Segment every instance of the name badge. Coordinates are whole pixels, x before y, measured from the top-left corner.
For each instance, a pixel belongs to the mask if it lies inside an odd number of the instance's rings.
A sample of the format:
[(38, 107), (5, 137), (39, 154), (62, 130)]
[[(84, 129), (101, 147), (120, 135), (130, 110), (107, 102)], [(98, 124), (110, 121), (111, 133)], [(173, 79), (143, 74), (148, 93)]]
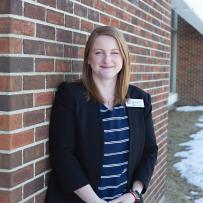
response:
[(144, 103), (143, 99), (127, 99), (126, 102), (126, 106), (129, 107), (135, 107), (144, 108)]

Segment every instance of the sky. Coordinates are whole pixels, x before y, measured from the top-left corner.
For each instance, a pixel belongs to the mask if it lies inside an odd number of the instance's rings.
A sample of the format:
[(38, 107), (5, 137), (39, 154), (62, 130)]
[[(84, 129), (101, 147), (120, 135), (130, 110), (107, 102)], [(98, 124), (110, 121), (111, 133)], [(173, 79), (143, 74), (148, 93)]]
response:
[[(190, 106), (187, 106), (183, 107), (179, 107), (175, 110), (185, 112), (198, 111), (202, 111), (202, 115), (199, 117), (197, 122), (195, 125), (199, 127), (200, 127), (200, 131), (194, 134), (190, 135), (191, 139), (187, 142), (181, 143), (180, 146), (184, 146), (185, 147), (185, 151), (181, 151), (176, 153), (175, 156), (181, 158), (180, 162), (174, 164), (174, 166), (180, 173), (182, 177), (186, 178), (187, 181), (192, 184), (197, 186), (198, 187), (203, 190), (203, 146), (202, 148), (203, 142), (203, 106), (196, 106), (194, 107)], [(202, 198), (195, 200), (195, 202), (193, 203), (203, 203), (203, 196)], [(191, 193), (191, 195), (195, 194), (195, 192)]]
[(195, 12), (202, 21), (203, 23), (203, 1), (201, 0), (184, 0)]

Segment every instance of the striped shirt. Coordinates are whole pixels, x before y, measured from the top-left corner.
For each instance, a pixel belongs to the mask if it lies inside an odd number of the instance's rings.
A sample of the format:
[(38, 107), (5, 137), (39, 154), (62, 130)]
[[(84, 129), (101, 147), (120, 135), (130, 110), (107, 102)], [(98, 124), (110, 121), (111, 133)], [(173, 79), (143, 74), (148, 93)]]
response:
[(98, 196), (103, 199), (107, 201), (114, 199), (120, 196), (126, 192), (127, 179), (128, 169), (129, 142), (129, 129), (128, 116), (126, 110), (124, 106), (117, 104), (112, 111), (103, 105), (101, 105), (100, 110), (101, 117), (104, 131), (104, 151), (103, 162), (100, 180), (98, 188)]

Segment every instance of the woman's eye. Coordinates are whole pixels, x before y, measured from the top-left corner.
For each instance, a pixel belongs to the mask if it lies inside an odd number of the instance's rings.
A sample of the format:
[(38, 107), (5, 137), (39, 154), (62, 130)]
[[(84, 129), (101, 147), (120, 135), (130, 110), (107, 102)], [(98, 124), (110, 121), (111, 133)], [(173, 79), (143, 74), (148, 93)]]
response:
[(112, 54), (117, 55), (120, 53), (118, 52), (112, 52)]
[(102, 52), (98, 52), (100, 51), (94, 53), (97, 55), (102, 54)]

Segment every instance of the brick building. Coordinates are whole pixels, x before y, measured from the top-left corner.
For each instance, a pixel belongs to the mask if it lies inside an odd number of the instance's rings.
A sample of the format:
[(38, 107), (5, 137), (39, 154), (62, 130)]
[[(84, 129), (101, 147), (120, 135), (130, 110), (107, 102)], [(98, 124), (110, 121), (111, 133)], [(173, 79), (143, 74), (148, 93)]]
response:
[(194, 105), (203, 104), (203, 35), (200, 33), (182, 18), (180, 16), (178, 19), (178, 31), (177, 36), (178, 34), (177, 47), (177, 86), (178, 100), (177, 105)]
[(172, 37), (172, 52), (171, 75), (171, 91), (177, 93), (177, 105), (196, 105), (203, 104), (203, 48), (203, 20), (199, 17), (197, 12), (192, 7), (192, 5), (188, 4), (185, 0), (181, 0), (177, 1), (174, 0), (172, 6), (174, 10), (172, 17), (173, 28)]
[(171, 22), (171, 7), (170, 0), (61, 0), (0, 0), (0, 7), (0, 203), (7, 203), (21, 202), (28, 203), (40, 203), (44, 200), (49, 172), (48, 132), (49, 118), (53, 98), (56, 88), (61, 81), (81, 77), (82, 60), (84, 45), (90, 32), (98, 25), (109, 25), (117, 27), (124, 33), (130, 50), (131, 60), (131, 83), (144, 89), (152, 95), (153, 114), (156, 136), (159, 147), (159, 153), (158, 162), (148, 191), (144, 198), (147, 203), (159, 203), (163, 196), (166, 173), (167, 139), (167, 105), (169, 89)]

